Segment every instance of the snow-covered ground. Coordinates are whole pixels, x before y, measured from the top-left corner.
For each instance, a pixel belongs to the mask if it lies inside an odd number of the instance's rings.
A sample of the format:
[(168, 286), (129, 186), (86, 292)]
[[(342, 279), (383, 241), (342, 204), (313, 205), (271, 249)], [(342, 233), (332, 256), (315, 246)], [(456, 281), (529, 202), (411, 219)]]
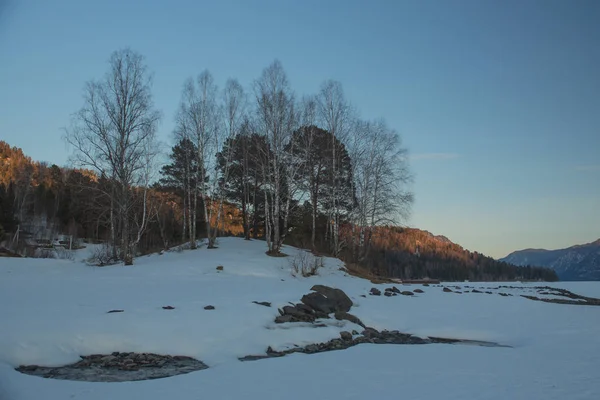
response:
[[(447, 284), (452, 286), (484, 288), (495, 294), (443, 293), (441, 287), (400, 286), (401, 291), (421, 288), (426, 292), (415, 296), (379, 297), (367, 295), (372, 286), (382, 290), (392, 285), (377, 285), (343, 273), (340, 260), (328, 259), (319, 276), (309, 278), (293, 277), (290, 272), (290, 258), (267, 258), (264, 242), (221, 238), (219, 249), (175, 252), (138, 258), (135, 266), (91, 267), (77, 261), (0, 258), (0, 400), (77, 399), (249, 399), (352, 399), (390, 396), (417, 399), (600, 399), (600, 307), (543, 303), (521, 298), (519, 294), (540, 295), (530, 288), (535, 284), (471, 283)], [(346, 350), (309, 355), (301, 354), (252, 362), (239, 362), (237, 357), (264, 353), (268, 345), (278, 350), (336, 338), (342, 330), (362, 329), (346, 321), (327, 320), (328, 327), (314, 328), (307, 324), (274, 324), (278, 306), (297, 301), (315, 284), (333, 285), (345, 291), (355, 303), (351, 311), (369, 326), (427, 336), (438, 336), (498, 342), (512, 347), (484, 347), (461, 345), (360, 345)], [(79, 361), (79, 355), (128, 351), (193, 356), (211, 366), (206, 370), (158, 380), (120, 383), (95, 383), (52, 380), (21, 374), (13, 368), (23, 364), (57, 366)], [(587, 296), (600, 297), (600, 283), (550, 283)], [(273, 303), (271, 309), (251, 302), (266, 301)], [(287, 246), (284, 251), (292, 256), (299, 250)], [(501, 285), (520, 286), (524, 289), (497, 288)], [(124, 309), (122, 313), (106, 313), (113, 309)], [(205, 305), (214, 305), (216, 310), (204, 310)], [(512, 293), (512, 297), (499, 296), (499, 292)], [(169, 304), (174, 310), (161, 309)]]

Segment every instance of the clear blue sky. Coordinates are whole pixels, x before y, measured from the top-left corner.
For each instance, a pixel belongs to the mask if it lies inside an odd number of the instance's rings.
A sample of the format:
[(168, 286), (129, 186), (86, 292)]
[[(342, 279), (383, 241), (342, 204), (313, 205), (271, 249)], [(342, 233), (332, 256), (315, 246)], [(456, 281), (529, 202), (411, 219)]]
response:
[(529, 247), (557, 248), (600, 238), (600, 0), (565, 0), (311, 1), (90, 1), (0, 0), (0, 139), (20, 148), (35, 159), (64, 165), (69, 157), (60, 132), (82, 103), (82, 88), (86, 80), (102, 77), (111, 51), (128, 46), (144, 54), (155, 77), (155, 104), (165, 113), (159, 134), (166, 143), (170, 140), (174, 114), (184, 79), (208, 68), (222, 86), (228, 77), (236, 77), (247, 87), (274, 58), (281, 60), (298, 94), (315, 93), (323, 80), (330, 78), (341, 81), (350, 100), (366, 119), (383, 117), (401, 134), (412, 155), (416, 200), (409, 225), (445, 235), (467, 248), (500, 258), (513, 250)]

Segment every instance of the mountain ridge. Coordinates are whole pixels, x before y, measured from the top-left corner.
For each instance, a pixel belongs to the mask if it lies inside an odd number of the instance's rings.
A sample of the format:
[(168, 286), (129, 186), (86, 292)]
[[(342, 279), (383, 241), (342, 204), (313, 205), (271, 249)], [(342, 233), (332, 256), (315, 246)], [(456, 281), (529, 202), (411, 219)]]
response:
[(552, 268), (558, 275), (561, 280), (581, 281), (584, 280), (600, 280), (600, 239), (584, 244), (577, 244), (566, 248), (550, 250), (544, 249), (525, 249), (515, 251), (498, 260), (516, 265), (523, 266), (531, 265)]

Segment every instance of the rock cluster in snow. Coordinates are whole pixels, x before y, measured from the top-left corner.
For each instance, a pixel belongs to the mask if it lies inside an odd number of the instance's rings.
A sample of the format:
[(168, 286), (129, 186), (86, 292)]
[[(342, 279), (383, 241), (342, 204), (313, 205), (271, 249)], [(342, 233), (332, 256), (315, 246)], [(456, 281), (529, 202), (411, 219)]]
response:
[(303, 296), (300, 303), (293, 305), (287, 305), (279, 309), (280, 315), (275, 318), (275, 323), (302, 322), (314, 322), (318, 319), (323, 319), (330, 318), (330, 314), (334, 314), (335, 318), (339, 320), (346, 320), (355, 323), (364, 327), (361, 321), (355, 316), (348, 313), (353, 305), (352, 300), (340, 289), (330, 287), (322, 285), (316, 285), (311, 288), (312, 292)]
[(351, 332), (344, 331), (340, 333), (340, 338), (333, 339), (327, 342), (311, 344), (303, 347), (295, 347), (287, 350), (277, 351), (268, 347), (265, 355), (251, 355), (240, 358), (241, 361), (253, 361), (268, 358), (281, 357), (289, 354), (296, 353), (312, 354), (330, 351), (341, 350), (364, 343), (377, 344), (388, 344), (413, 345), (438, 343), (449, 344), (472, 344), (493, 347), (505, 347), (492, 342), (487, 342), (431, 337), (423, 338), (400, 332), (396, 330), (390, 331), (385, 330), (379, 331), (370, 327), (366, 327), (360, 335), (355, 331)]
[(206, 364), (191, 357), (162, 355), (150, 353), (137, 353), (115, 352), (108, 355), (97, 354), (85, 356), (77, 363), (60, 367), (43, 367), (35, 365), (21, 366), (16, 370), (26, 374), (58, 379), (99, 382), (115, 382), (132, 381), (161, 378), (183, 374), (208, 368)]

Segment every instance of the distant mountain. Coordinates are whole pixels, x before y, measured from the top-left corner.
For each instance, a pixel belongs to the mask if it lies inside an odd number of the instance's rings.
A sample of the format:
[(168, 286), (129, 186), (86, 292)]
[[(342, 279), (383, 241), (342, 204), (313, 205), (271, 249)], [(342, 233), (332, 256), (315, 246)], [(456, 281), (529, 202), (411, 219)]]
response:
[(564, 249), (553, 250), (537, 249), (527, 249), (514, 252), (499, 260), (509, 263), (522, 266), (530, 265), (548, 267), (554, 269), (561, 280), (600, 280), (600, 239), (590, 243), (581, 245), (577, 245)]

